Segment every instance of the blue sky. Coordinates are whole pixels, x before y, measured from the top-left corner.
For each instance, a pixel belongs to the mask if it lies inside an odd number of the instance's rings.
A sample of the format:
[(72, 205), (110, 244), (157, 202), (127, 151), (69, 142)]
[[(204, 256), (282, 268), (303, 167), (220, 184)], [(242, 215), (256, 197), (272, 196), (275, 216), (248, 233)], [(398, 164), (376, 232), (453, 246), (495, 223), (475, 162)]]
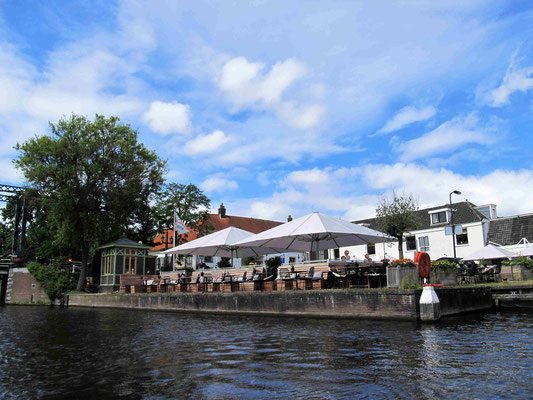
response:
[(533, 4), (528, 1), (374, 1), (248, 1), (223, 2), (179, 1), (0, 1), (0, 166), (3, 184), (23, 182), (11, 164), (16, 143), (48, 132), (47, 124), (73, 112), (93, 118), (94, 114), (115, 115), (139, 130), (141, 140), (169, 162), (168, 181), (197, 184), (211, 197), (214, 211), (223, 200), (230, 214), (284, 220), (289, 213), (296, 217), (315, 210), (348, 219), (372, 217), (380, 198), (393, 190), (414, 194), (421, 207), (445, 203), (454, 188), (463, 192), (456, 200), (467, 199), (477, 204), (497, 203), (500, 215), (533, 212)]

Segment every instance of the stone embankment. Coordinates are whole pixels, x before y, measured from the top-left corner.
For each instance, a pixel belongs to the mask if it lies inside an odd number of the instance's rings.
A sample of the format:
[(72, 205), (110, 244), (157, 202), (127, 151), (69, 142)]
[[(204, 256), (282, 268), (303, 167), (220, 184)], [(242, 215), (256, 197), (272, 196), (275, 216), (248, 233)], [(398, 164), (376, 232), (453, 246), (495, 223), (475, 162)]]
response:
[[(328, 290), (265, 292), (203, 293), (174, 293), (110, 294), (69, 294), (68, 299), (68, 306), (118, 308), (226, 314), (293, 316), (337, 318), (375, 318), (416, 320), (420, 318), (420, 300), (421, 290), (367, 289)], [(466, 312), (490, 309), (493, 305), (490, 288), (438, 288), (437, 293), (440, 300), (441, 316), (447, 316)]]

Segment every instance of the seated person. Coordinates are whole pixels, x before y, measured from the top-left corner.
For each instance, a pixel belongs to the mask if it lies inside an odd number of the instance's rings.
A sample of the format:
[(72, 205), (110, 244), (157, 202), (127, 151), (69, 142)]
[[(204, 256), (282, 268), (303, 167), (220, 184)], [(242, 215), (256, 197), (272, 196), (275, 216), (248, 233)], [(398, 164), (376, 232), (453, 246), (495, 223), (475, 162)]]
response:
[(297, 273), (295, 271), (294, 265), (291, 264), (290, 273), (290, 279), (297, 279)]
[(202, 273), (198, 276), (197, 282), (200, 283), (205, 283), (205, 281), (204, 272), (200, 272)]

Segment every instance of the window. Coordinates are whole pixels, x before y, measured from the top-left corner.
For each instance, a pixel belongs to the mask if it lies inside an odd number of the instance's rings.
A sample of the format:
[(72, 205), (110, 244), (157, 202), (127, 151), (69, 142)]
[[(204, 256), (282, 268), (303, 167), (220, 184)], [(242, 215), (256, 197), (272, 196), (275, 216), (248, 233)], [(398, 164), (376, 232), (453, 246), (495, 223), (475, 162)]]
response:
[(291, 264), (296, 263), (296, 257), (289, 257), (289, 263)]
[(111, 261), (112, 257), (111, 255), (108, 255), (104, 256), (104, 275), (110, 275), (111, 273)]
[(467, 229), (463, 228), (461, 234), (457, 234), (456, 237), (456, 241), (457, 245), (467, 245), (468, 243), (468, 238)]
[(334, 249), (334, 259), (340, 259), (340, 249), (336, 248), (338, 249)]
[(447, 222), (447, 218), (446, 211), (441, 211), (443, 212), (439, 212), (431, 214), (431, 223), (434, 224), (443, 223)]
[(422, 251), (426, 252), (429, 251), (429, 238), (426, 236), (422, 236), (424, 237), (419, 237), (419, 250)]
[(367, 254), (370, 255), (375, 255), (376, 253), (375, 248), (375, 244), (371, 243), (368, 243), (367, 246)]
[(405, 238), (406, 244), (406, 248), (409, 252), (410, 251), (416, 250), (416, 240), (415, 236), (408, 236)]
[(213, 257), (211, 256), (205, 256), (204, 258), (204, 262), (208, 263), (212, 263), (213, 261)]
[(135, 274), (137, 263), (136, 250), (132, 249), (127, 249), (126, 248), (125, 253), (124, 262), (125, 260), (124, 273), (127, 274)]

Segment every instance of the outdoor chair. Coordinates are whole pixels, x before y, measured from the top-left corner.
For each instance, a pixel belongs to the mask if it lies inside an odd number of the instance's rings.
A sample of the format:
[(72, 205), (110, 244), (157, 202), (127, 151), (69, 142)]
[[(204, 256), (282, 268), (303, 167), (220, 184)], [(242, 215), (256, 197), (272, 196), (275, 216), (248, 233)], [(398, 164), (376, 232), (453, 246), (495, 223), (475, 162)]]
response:
[(340, 288), (345, 288), (349, 286), (349, 280), (347, 275), (347, 271), (345, 266), (332, 266), (331, 268), (331, 272), (333, 280), (333, 287)]
[(312, 283), (313, 289), (324, 289), (328, 287), (328, 272), (322, 271), (315, 271), (312, 278)]
[(307, 273), (303, 272), (297, 275), (297, 284), (296, 288), (299, 289), (298, 281), (303, 281), (304, 286), (303, 289), (312, 289), (312, 281), (314, 273), (314, 268), (312, 265), (307, 272)]

